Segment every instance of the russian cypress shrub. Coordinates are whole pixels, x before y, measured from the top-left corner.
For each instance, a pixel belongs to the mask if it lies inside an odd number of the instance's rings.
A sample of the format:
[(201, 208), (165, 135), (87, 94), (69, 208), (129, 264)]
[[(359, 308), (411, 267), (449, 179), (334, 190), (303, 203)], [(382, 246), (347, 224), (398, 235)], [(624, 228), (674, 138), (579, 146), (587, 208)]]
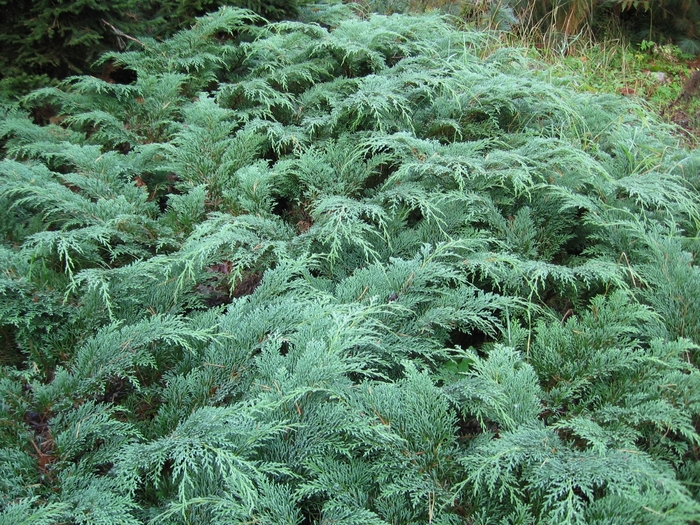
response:
[[(341, 4), (302, 10), (306, 21), (263, 23), (254, 13), (226, 6), (166, 40), (143, 39), (144, 45), (102, 57), (136, 74), (131, 84), (111, 83), (93, 76), (76, 76), (2, 107), (0, 181), (0, 332), (4, 338), (0, 375), (0, 524), (89, 523), (119, 524), (340, 523), (344, 524), (571, 523), (691, 523), (700, 516), (697, 420), (700, 409), (698, 314), (691, 306), (699, 278), (694, 264), (700, 209), (696, 188), (700, 156), (682, 148), (671, 130), (629, 99), (578, 93), (550, 81), (546, 71), (517, 50), (499, 48), (487, 34), (457, 31), (438, 15), (358, 18)], [(57, 113), (48, 123), (36, 123), (29, 112), (49, 104)]]

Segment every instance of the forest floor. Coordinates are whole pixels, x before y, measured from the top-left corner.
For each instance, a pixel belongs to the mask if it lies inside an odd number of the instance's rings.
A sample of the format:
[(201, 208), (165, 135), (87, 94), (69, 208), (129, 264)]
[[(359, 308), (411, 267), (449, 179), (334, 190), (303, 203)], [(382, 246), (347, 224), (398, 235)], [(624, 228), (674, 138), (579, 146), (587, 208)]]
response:
[(606, 92), (644, 99), (665, 122), (676, 125), (685, 145), (689, 147), (697, 147), (700, 143), (700, 58), (682, 53), (675, 45), (658, 45), (652, 42), (644, 42), (635, 46), (613, 42), (602, 42), (569, 51), (563, 56), (554, 57), (549, 49), (538, 53), (552, 68), (555, 75), (574, 78), (580, 91)]

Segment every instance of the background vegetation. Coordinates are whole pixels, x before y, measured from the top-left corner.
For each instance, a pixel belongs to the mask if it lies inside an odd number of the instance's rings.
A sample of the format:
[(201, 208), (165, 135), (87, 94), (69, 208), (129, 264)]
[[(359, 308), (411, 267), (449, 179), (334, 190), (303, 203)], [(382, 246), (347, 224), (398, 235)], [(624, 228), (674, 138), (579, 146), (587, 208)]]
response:
[(172, 0), (164, 1), (142, 0), (120, 0), (100, 3), (89, 0), (63, 0), (59, 2), (48, 0), (0, 0), (0, 8), (3, 14), (0, 23), (0, 95), (11, 96), (51, 83), (52, 79), (62, 79), (71, 75), (91, 73), (107, 80), (120, 80), (111, 67), (98, 66), (94, 63), (108, 50), (124, 50), (130, 44), (140, 42), (139, 38), (162, 39), (191, 24), (193, 19), (224, 5), (231, 5), (250, 9), (273, 21), (296, 15), (298, 7), (295, 0)]
[(352, 4), (299, 5), (297, 20), (268, 23), (253, 12), (226, 5), (166, 39), (129, 35), (129, 49), (101, 56), (118, 76), (76, 75), (0, 106), (0, 269), (0, 524), (217, 524), (246, 522), (367, 524), (536, 523), (695, 523), (700, 517), (700, 371), (700, 331), (698, 253), (700, 153), (634, 96), (595, 92), (594, 73), (546, 65), (527, 50), (504, 46), (500, 34), (453, 24), (439, 14), (382, 16)]

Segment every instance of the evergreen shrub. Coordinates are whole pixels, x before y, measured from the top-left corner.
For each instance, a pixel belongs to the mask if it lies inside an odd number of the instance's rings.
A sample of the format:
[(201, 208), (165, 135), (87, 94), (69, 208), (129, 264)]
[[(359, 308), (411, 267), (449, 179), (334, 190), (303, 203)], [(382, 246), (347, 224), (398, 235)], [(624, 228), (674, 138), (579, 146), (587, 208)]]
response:
[[(111, 83), (93, 76), (76, 76), (0, 108), (0, 335), (0, 524), (283, 524), (690, 523), (699, 518), (700, 312), (694, 307), (700, 280), (695, 261), (700, 213), (697, 151), (683, 150), (670, 130), (629, 99), (578, 93), (550, 81), (546, 71), (515, 49), (498, 48), (487, 34), (457, 31), (438, 15), (357, 17), (340, 4), (305, 8), (306, 21), (262, 24), (252, 12), (226, 6), (166, 40), (103, 57), (135, 73), (131, 83)], [(47, 122), (34, 122), (32, 109), (51, 105), (57, 114)]]

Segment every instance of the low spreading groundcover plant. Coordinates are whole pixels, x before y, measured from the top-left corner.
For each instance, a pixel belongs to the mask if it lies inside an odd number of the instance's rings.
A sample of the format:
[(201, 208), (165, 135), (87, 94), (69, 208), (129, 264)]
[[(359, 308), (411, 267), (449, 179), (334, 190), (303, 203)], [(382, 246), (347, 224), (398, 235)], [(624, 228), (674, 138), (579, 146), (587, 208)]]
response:
[(628, 98), (580, 94), (552, 82), (517, 50), (496, 47), (486, 34), (458, 31), (438, 16), (355, 17), (341, 5), (308, 6), (304, 22), (263, 23), (249, 12), (226, 7), (165, 42), (142, 39), (142, 46), (103, 57), (136, 78), (130, 85), (77, 76), (2, 109), (0, 181), (0, 328), (2, 335), (0, 382), (0, 524), (231, 524), (688, 523), (699, 518), (700, 313), (693, 303), (700, 295), (700, 277), (695, 266), (700, 207), (696, 191), (700, 153), (681, 150), (672, 132)]

